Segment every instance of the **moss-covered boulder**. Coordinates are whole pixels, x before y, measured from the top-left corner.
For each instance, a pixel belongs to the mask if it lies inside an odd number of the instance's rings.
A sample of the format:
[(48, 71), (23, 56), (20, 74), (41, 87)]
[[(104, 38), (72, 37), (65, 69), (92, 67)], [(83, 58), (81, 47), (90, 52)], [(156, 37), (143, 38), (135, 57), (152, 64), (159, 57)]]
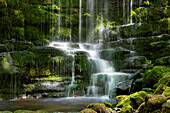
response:
[(158, 65), (169, 65), (170, 63), (170, 56), (165, 56), (167, 57), (163, 57), (158, 59), (157, 58), (155, 64)]
[(162, 107), (161, 113), (169, 113), (170, 111), (170, 103), (168, 102), (167, 102), (163, 104)]
[(117, 103), (116, 108), (113, 109), (120, 108), (121, 108), (120, 112), (122, 113), (126, 112), (124, 113), (130, 113), (134, 111), (134, 109), (137, 109), (140, 105), (141, 104), (144, 102), (145, 97), (147, 93), (144, 91), (139, 91), (141, 92), (137, 92), (128, 96), (129, 95), (121, 95), (116, 97), (116, 99)]
[(160, 95), (155, 95), (147, 94), (145, 99), (145, 103), (140, 106), (138, 110), (139, 112), (140, 113), (155, 112), (160, 112), (162, 108), (162, 106), (167, 100), (168, 99), (164, 96)]
[(170, 68), (169, 67), (161, 66), (155, 66), (154, 68), (146, 72), (143, 76), (143, 78), (142, 87), (146, 87), (153, 88), (153, 85), (157, 83), (161, 78), (165, 76), (165, 74), (170, 72)]
[(91, 103), (93, 104), (89, 104), (87, 108), (92, 109), (98, 113), (109, 113), (111, 111), (104, 105), (106, 104), (95, 103)]
[(167, 97), (170, 96), (170, 87), (163, 84), (160, 84), (158, 88), (155, 90), (154, 94), (161, 94)]
[(0, 8), (6, 8), (7, 7), (7, 3), (6, 0), (0, 0)]
[(97, 113), (97, 112), (91, 109), (85, 109), (81, 111), (79, 112), (81, 113)]

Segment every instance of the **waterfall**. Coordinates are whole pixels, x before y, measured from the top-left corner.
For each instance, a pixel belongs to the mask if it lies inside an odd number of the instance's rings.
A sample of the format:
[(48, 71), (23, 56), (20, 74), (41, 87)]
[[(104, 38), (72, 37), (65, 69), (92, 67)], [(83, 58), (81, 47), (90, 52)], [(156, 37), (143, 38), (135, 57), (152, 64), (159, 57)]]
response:
[(83, 41), (82, 40), (82, 36), (81, 38), (82, 32), (82, 0), (80, 0), (79, 3), (79, 42)]
[[(118, 72), (115, 71), (112, 61), (109, 61), (101, 58), (101, 52), (103, 48), (103, 43), (106, 33), (105, 33), (108, 29), (105, 22), (110, 19), (108, 15), (109, 11), (109, 0), (103, 1), (105, 0), (99, 1), (91, 0), (87, 0), (86, 7), (87, 16), (86, 19), (86, 42), (88, 43), (83, 43), (82, 34), (82, 24), (84, 19), (82, 19), (82, 0), (79, 0), (79, 21), (78, 28), (79, 32), (78, 33), (79, 43), (73, 43), (71, 37), (70, 38), (70, 42), (51, 42), (48, 46), (53, 47), (64, 51), (68, 54), (66, 55), (71, 55), (73, 59), (71, 64), (72, 68), (71, 67), (72, 72), (71, 83), (67, 86), (66, 90), (67, 90), (66, 96), (69, 97), (74, 97), (74, 91), (77, 85), (75, 79), (76, 74), (75, 73), (75, 64), (76, 66), (75, 57), (75, 52), (79, 51), (87, 53), (87, 57), (93, 68), (90, 77), (90, 83), (87, 89), (87, 95), (90, 96), (100, 96), (107, 95), (107, 98), (108, 97), (110, 90), (115, 87), (120, 82), (124, 81), (130, 74)], [(129, 9), (128, 13), (127, 12), (126, 9), (126, 5), (127, 5), (125, 0), (123, 0), (123, 13), (124, 21), (123, 19), (124, 24), (133, 22), (132, 19), (133, 18), (129, 16), (130, 15), (132, 14), (132, 9), (133, 1), (131, 0), (131, 6), (130, 3), (130, 0), (128, 0), (128, 7), (129, 5), (130, 5)], [(99, 15), (98, 25), (99, 23), (98, 34), (98, 39), (100, 39), (95, 42), (97, 43), (91, 43), (92, 39), (94, 35), (94, 30), (96, 29), (96, 25), (95, 27), (96, 22), (95, 17)], [(61, 26), (61, 10), (59, 13), (59, 21), (58, 26), (62, 27)], [(69, 6), (71, 7), (70, 14), (70, 16), (73, 12), (72, 7), (73, 9), (73, 6)], [(127, 14), (128, 14), (128, 16), (131, 20), (127, 21)], [(59, 6), (61, 9), (61, 5), (59, 0)], [(70, 25), (70, 29), (72, 29), (72, 25)], [(74, 2), (71, 0), (71, 4)], [(100, 10), (95, 10), (97, 8)], [(131, 13), (130, 11), (131, 8)]]
[(70, 9), (71, 7), (70, 14), (70, 43), (72, 40), (72, 21), (71, 23), (73, 10), (72, 7), (73, 9), (72, 3), (73, 5), (73, 0), (70, 0)]
[(60, 8), (59, 12), (58, 21), (58, 39), (62, 38), (60, 37), (61, 35), (61, 1), (59, 0), (58, 3), (59, 8)]
[(90, 14), (90, 18), (88, 15), (86, 18), (86, 27), (88, 28), (86, 34), (86, 41), (90, 43), (91, 41), (92, 43), (92, 39), (94, 35), (94, 27), (95, 29), (94, 21), (95, 23), (94, 17), (94, 13), (95, 13), (94, 9), (95, 5), (95, 1), (93, 0), (87, 0), (87, 5), (86, 3), (87, 7), (86, 5), (86, 11)]

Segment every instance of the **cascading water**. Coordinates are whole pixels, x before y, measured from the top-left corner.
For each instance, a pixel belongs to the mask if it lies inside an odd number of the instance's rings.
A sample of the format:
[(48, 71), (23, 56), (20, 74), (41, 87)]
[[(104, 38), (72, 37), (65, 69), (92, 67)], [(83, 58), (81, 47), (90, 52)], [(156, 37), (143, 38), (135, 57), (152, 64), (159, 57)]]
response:
[(81, 36), (82, 34), (82, 0), (80, 0), (79, 3), (79, 42), (83, 41), (82, 40)]
[(60, 39), (61, 31), (61, 1), (59, 0), (58, 3), (59, 9), (60, 7), (58, 18), (58, 32), (59, 36), (58, 34), (58, 39)]
[[(75, 74), (75, 60), (74, 56), (76, 51), (83, 51), (87, 53), (88, 53), (88, 58), (90, 62), (94, 62), (92, 64), (94, 69), (90, 78), (90, 84), (88, 88), (87, 89), (87, 95), (90, 96), (97, 96), (108, 95), (110, 90), (115, 87), (119, 83), (117, 82), (124, 81), (129, 75), (130, 74), (115, 72), (115, 70), (113, 67), (113, 63), (110, 61), (105, 60), (100, 58), (100, 54), (102, 50), (103, 42), (103, 38), (108, 34), (105, 34), (105, 31), (107, 31), (107, 28), (103, 25), (104, 21), (108, 19), (109, 5), (107, 0), (107, 2), (103, 1), (102, 0), (100, 4), (98, 1), (91, 0), (87, 0), (86, 8), (87, 12), (91, 15), (88, 17), (86, 17), (86, 26), (88, 29), (86, 33), (86, 40), (87, 42), (91, 42), (92, 39), (94, 35), (95, 24), (94, 16), (96, 15), (100, 15), (99, 22), (98, 30), (98, 34), (99, 40), (97, 41), (98, 43), (91, 44), (91, 43), (82, 43), (82, 0), (79, 0), (79, 42), (81, 43), (75, 43), (69, 42), (71, 43), (65, 42), (52, 42), (49, 47), (52, 47), (66, 51), (67, 54), (73, 56), (72, 67), (72, 76), (71, 83), (67, 88), (67, 96), (69, 97), (74, 95), (74, 91), (70, 91), (76, 87)], [(124, 0), (123, 3), (124, 7), (123, 16), (126, 16), (125, 7), (126, 3)], [(94, 10), (97, 4), (98, 5), (100, 10), (96, 11), (94, 11)], [(77, 47), (71, 46), (73, 45), (79, 45), (79, 47), (75, 46)], [(126, 22), (127, 17), (124, 21)], [(73, 11), (69, 12), (72, 13), (72, 12)], [(88, 44), (88, 49), (87, 47)]]

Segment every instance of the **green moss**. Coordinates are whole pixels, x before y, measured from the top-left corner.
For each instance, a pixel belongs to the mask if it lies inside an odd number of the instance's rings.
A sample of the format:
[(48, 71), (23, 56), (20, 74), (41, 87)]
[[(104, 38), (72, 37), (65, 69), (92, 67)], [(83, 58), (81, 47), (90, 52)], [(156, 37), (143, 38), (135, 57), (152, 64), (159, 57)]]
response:
[(158, 65), (169, 65), (170, 63), (170, 56), (165, 56), (167, 57), (163, 57), (158, 59), (157, 58), (155, 64)]
[(120, 113), (132, 113), (133, 111), (133, 107), (131, 105), (127, 104), (125, 105), (124, 105), (120, 111)]
[(18, 110), (13, 113), (35, 113), (37, 112), (26, 110)]
[[(116, 97), (116, 101), (119, 103), (116, 105), (116, 107), (121, 108), (125, 105), (128, 104), (130, 104), (131, 103), (130, 98), (131, 97), (125, 95), (123, 96), (118, 96)], [(117, 100), (118, 100), (119, 101), (117, 101)]]
[(131, 104), (134, 108), (138, 108), (140, 104), (142, 104), (144, 101), (145, 97), (147, 93), (144, 91), (139, 91), (141, 92), (137, 92), (135, 93), (130, 95)]
[(13, 27), (12, 30), (13, 34), (12, 32), (11, 37), (17, 40), (25, 40), (25, 28), (23, 27)]
[(168, 86), (170, 86), (170, 72), (169, 71), (165, 73), (164, 73), (162, 78), (158, 81), (159, 82), (155, 84), (154, 87), (157, 88), (160, 84), (164, 84)]
[(107, 102), (102, 103), (105, 104), (106, 107), (110, 107), (111, 108), (112, 107), (111, 103)]
[(143, 76), (143, 82), (142, 87), (154, 88), (153, 87), (153, 85), (157, 83), (164, 75), (166, 73), (170, 71), (170, 68), (169, 67), (161, 66), (157, 66), (155, 67), (151, 70), (147, 71)]

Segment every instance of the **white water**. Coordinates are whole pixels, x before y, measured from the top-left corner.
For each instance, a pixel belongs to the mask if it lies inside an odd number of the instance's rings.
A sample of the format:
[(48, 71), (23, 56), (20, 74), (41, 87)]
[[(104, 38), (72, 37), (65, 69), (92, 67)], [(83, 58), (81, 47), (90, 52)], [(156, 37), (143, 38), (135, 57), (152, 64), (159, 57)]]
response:
[(81, 38), (82, 32), (82, 0), (80, 0), (79, 3), (79, 42), (83, 41), (82, 40), (82, 36)]
[(59, 13), (58, 22), (58, 35), (59, 33), (58, 39), (60, 39), (61, 29), (61, 1), (59, 0), (58, 5), (60, 9)]

